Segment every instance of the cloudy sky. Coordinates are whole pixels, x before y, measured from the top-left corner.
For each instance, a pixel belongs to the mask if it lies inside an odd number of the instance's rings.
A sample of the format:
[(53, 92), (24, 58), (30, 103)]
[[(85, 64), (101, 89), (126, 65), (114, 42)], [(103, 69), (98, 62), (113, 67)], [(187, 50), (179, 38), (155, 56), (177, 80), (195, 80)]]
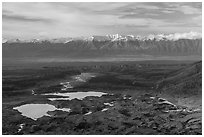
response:
[(130, 34), (135, 35), (143, 35), (163, 33), (167, 34), (176, 32), (180, 33), (192, 31), (201, 32), (202, 24), (202, 3), (18, 3), (7, 3), (3, 2), (2, 18), (3, 24), (2, 29), (4, 38), (18, 38), (22, 39), (41, 38), (73, 37), (97, 35), (116, 34), (126, 35)]

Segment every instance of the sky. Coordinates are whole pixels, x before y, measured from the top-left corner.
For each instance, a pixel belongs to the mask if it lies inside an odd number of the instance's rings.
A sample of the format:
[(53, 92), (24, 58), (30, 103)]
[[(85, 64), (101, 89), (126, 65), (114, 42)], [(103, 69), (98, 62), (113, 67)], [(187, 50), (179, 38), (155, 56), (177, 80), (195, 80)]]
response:
[(3, 38), (11, 39), (14, 38), (24, 39), (43, 38), (75, 37), (98, 35), (116, 34), (125, 35), (141, 35), (158, 34), (162, 33), (166, 34), (175, 33), (181, 33), (193, 31), (202, 33), (202, 3), (197, 2), (193, 3), (171, 3), (163, 2), (165, 3), (149, 2), (142, 3), (140, 2), (126, 2), (128, 3), (120, 2), (105, 3), (99, 2), (94, 3), (88, 2), (83, 3), (59, 2), (50, 3), (46, 2), (28, 2), (30, 3), (22, 2), (3, 2), (2, 7), (2, 28)]

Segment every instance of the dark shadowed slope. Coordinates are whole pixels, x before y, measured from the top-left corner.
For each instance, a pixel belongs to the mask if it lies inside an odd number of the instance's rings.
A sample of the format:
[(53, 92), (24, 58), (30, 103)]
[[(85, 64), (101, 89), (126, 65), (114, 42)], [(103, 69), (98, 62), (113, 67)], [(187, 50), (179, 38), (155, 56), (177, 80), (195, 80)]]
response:
[(194, 63), (189, 65), (189, 66), (167, 74), (166, 78), (158, 82), (157, 87), (157, 88), (163, 92), (167, 93), (174, 96), (184, 95), (186, 96), (201, 95), (202, 93), (202, 62), (201, 61)]

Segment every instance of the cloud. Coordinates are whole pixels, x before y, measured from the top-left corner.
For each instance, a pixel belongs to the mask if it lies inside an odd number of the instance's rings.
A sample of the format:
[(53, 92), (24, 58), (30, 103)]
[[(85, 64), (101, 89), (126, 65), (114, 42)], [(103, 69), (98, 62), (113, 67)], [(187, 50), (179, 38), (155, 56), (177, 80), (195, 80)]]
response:
[(174, 13), (176, 12), (174, 10), (170, 10), (166, 9), (167, 10), (161, 10), (161, 12), (169, 14)]
[(2, 14), (2, 19), (5, 20), (21, 21), (24, 22), (40, 22), (51, 23), (54, 21), (51, 19), (49, 19), (37, 17), (30, 17), (19, 15), (4, 14)]
[(184, 13), (185, 14), (201, 14), (201, 10), (197, 8), (191, 7), (193, 6), (184, 5), (179, 7), (178, 6), (178, 10)]
[(166, 38), (170, 40), (186, 39), (198, 39), (202, 38), (202, 34), (201, 33), (190, 31), (192, 32), (186, 33), (178, 33), (167, 35)]
[(10, 14), (14, 12), (11, 11), (3, 9), (2, 12), (2, 14)]
[(84, 2), (77, 3), (71, 2), (59, 2), (51, 3), (47, 2), (29, 3), (22, 2), (18, 3), (10, 2), (8, 3), (4, 2), (2, 8), (2, 29), (4, 37), (20, 37), (25, 38), (41, 37), (41, 32), (46, 32), (46, 37), (54, 38), (59, 37), (76, 37), (81, 36), (102, 35), (118, 33), (122, 35), (131, 34), (138, 34), (145, 35), (151, 33), (173, 33), (178, 32), (182, 33), (186, 31), (197, 31), (201, 32), (202, 22), (201, 3), (181, 3), (183, 2), (176, 3), (148, 2), (144, 3), (140, 2), (112, 2), (108, 3), (98, 2), (100, 3)]

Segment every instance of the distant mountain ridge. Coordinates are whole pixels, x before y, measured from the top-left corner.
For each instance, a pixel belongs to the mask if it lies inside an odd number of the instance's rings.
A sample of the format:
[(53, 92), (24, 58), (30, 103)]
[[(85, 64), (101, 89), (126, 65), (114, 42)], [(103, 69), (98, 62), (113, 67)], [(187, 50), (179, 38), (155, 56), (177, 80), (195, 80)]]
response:
[(3, 45), (2, 52), (4, 57), (19, 57), (23, 56), (28, 57), (30, 56), (35, 57), (66, 57), (64, 58), (71, 57), (86, 57), (90, 58), (101, 57), (107, 57), (112, 56), (110, 57), (133, 56), (147, 55), (154, 56), (189, 56), (194, 55), (200, 58), (202, 55), (202, 35), (199, 33), (192, 32), (188, 33), (178, 34), (180, 33), (166, 35), (162, 34), (158, 35), (150, 35), (146, 37), (129, 35), (125, 36), (118, 35), (118, 34), (114, 35), (98, 36), (87, 37), (73, 38), (64, 38), (45, 40), (34, 39), (29, 41), (22, 41), (18, 39), (14, 41), (6, 41)]
[(147, 36), (143, 36), (137, 35), (138, 36), (130, 35), (125, 35), (127, 36), (117, 34), (113, 35), (100, 36), (82, 37), (71, 38), (71, 37), (64, 38), (46, 39), (35, 39), (27, 40), (13, 39), (9, 39), (3, 38), (2, 43), (40, 43), (44, 42), (57, 43), (67, 43), (71, 41), (81, 40), (86, 41), (143, 41), (152, 40), (159, 41), (163, 40), (168, 41), (168, 40), (175, 41), (181, 39), (200, 39), (202, 38), (202, 34), (197, 32), (191, 32), (187, 33), (183, 33), (167, 34), (159, 34), (155, 35), (151, 34)]

